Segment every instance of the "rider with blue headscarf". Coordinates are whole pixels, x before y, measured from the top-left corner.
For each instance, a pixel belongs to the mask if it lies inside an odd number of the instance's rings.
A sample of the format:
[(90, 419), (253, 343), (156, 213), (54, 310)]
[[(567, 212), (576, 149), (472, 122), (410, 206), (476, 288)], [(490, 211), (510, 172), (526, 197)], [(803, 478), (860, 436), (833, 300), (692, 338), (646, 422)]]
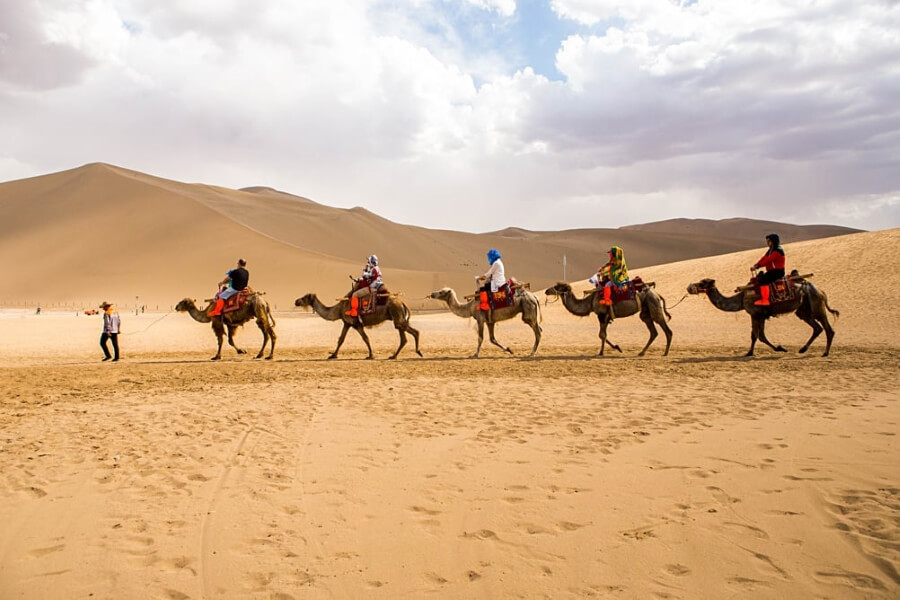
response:
[(486, 273), (476, 278), (477, 282), (485, 281), (485, 284), (479, 290), (479, 294), (481, 302), (479, 310), (489, 310), (488, 297), (488, 292), (497, 292), (501, 287), (507, 283), (504, 267), (500, 253), (497, 249), (493, 248), (487, 252), (487, 257), (490, 267)]

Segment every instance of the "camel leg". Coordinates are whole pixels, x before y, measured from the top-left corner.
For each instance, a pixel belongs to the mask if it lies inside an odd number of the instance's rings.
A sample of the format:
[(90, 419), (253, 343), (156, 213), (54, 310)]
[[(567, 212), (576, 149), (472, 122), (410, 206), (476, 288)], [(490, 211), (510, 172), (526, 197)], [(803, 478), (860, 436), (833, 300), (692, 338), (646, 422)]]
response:
[(826, 357), (830, 354), (830, 350), (835, 333), (827, 318), (828, 317), (823, 315), (821, 322), (826, 334), (826, 348), (822, 356)]
[[(367, 360), (371, 360), (374, 359), (373, 351), (371, 346), (370, 341), (365, 331), (364, 326), (361, 325), (353, 327), (359, 334), (366, 345), (368, 349), (368, 353)], [(405, 343), (405, 340), (402, 341)], [(335, 355), (337, 351), (336, 349)]]
[(658, 332), (651, 318), (641, 318), (649, 331), (650, 335), (648, 340), (643, 348), (638, 354), (639, 357), (642, 357), (655, 339), (658, 337)]
[(607, 334), (608, 320), (599, 315), (597, 316), (600, 321), (600, 325), (599, 336), (601, 342), (599, 356), (604, 356), (604, 349), (607, 342)]
[(329, 355), (328, 359), (336, 359), (338, 355), (338, 352), (344, 341), (348, 331), (351, 327), (348, 323), (344, 322), (342, 331), (339, 337), (335, 350)]
[(394, 354), (389, 358), (394, 360), (406, 343), (405, 333), (412, 335), (415, 341), (415, 352), (422, 358), (422, 354), (419, 349), (419, 331), (412, 327), (408, 323), (402, 327), (398, 327), (401, 337), (401, 345)]
[[(505, 347), (496, 340), (494, 333), (494, 329), (495, 323), (491, 321), (487, 323), (490, 342), (502, 349), (509, 354), (513, 354), (513, 352), (509, 347)], [(537, 335), (536, 345), (539, 341), (539, 335)]]
[(398, 327), (397, 329), (399, 334), (400, 339), (400, 343), (398, 347), (395, 352), (389, 357), (389, 361), (395, 359), (402, 349), (407, 343), (406, 333), (403, 328)]
[(258, 359), (262, 357), (270, 339), (271, 341), (271, 350), (269, 354), (266, 358), (266, 360), (271, 360), (274, 354), (275, 336), (274, 330), (268, 326), (268, 323), (257, 319), (256, 323), (263, 335), (263, 342), (258, 354), (254, 358)]
[(272, 360), (274, 356), (274, 351), (276, 339), (276, 335), (274, 329), (268, 326), (269, 337), (271, 346), (269, 355), (266, 358), (266, 360)]
[(415, 350), (416, 354), (423, 358), (423, 356), (419, 348), (419, 331), (407, 324), (407, 329), (411, 335), (413, 335), (415, 342)]
[(666, 337), (666, 347), (664, 352), (664, 356), (668, 356), (669, 351), (671, 344), (673, 334), (671, 330), (664, 319), (658, 322)]
[(752, 321), (753, 325), (751, 332), (751, 346), (746, 356), (752, 356), (755, 344), (757, 339), (765, 344), (777, 352), (786, 352), (786, 349), (782, 345), (777, 346), (773, 345), (767, 338), (765, 334), (765, 319), (756, 319)]
[(215, 321), (213, 324), (213, 331), (217, 338), (218, 347), (217, 348), (217, 352), (215, 356), (210, 359), (213, 360), (221, 360), (221, 352), (223, 343), (223, 339), (225, 334), (224, 329), (221, 324), (217, 327)]
[(237, 354), (246, 354), (246, 351), (241, 348), (237, 347), (234, 341), (233, 335), (236, 328), (234, 325), (227, 325), (228, 339), (228, 343), (236, 350)]
[(802, 354), (806, 352), (810, 346), (814, 341), (821, 333), (823, 329), (815, 319), (810, 318), (808, 319), (803, 319), (812, 329), (813, 331), (811, 336), (805, 344), (800, 348), (798, 352)]
[(532, 320), (527, 323), (531, 326), (534, 333), (535, 340), (534, 343), (533, 348), (529, 356), (529, 357), (533, 357), (536, 353), (541, 339), (542, 331), (540, 326), (536, 320)]
[(476, 351), (470, 358), (478, 358), (479, 356), (481, 347), (482, 347), (484, 335), (484, 320), (476, 318), (476, 322), (478, 327), (478, 342), (477, 346)]

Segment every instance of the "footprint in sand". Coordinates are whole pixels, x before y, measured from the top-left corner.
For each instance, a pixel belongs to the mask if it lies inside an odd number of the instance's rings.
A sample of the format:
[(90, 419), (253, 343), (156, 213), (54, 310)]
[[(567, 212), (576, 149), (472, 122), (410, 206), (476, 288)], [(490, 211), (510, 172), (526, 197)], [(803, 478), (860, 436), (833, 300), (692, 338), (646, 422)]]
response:
[(724, 527), (747, 533), (759, 539), (769, 539), (769, 535), (763, 530), (754, 526), (733, 522), (723, 522)]
[(60, 551), (61, 551), (65, 548), (65, 544), (58, 544), (58, 545), (35, 549), (28, 552), (31, 557), (38, 558)]
[(691, 570), (687, 566), (679, 564), (669, 564), (664, 566), (664, 569), (668, 574), (676, 576), (684, 576), (690, 574)]

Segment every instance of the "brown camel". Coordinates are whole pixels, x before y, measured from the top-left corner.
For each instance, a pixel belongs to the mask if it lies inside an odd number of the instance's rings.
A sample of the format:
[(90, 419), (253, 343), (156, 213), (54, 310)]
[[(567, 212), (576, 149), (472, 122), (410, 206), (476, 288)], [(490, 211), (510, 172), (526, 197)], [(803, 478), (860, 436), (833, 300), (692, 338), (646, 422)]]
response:
[(828, 356), (831, 348), (834, 332), (828, 318), (828, 311), (839, 317), (839, 312), (828, 305), (826, 294), (810, 282), (801, 279), (794, 283), (799, 286), (799, 293), (793, 301), (764, 306), (754, 305), (757, 296), (752, 288), (739, 290), (734, 296), (726, 297), (718, 290), (713, 279), (707, 279), (689, 285), (686, 291), (690, 294), (705, 294), (716, 308), (728, 312), (746, 311), (751, 316), (751, 344), (746, 356), (753, 356), (757, 338), (777, 352), (787, 352), (781, 345), (775, 346), (765, 336), (765, 321), (771, 317), (794, 312), (796, 316), (811, 326), (813, 330), (812, 335), (799, 352), (804, 354), (824, 329), (826, 336), (826, 348), (823, 356)]
[(256, 319), (256, 323), (263, 335), (263, 342), (259, 352), (255, 358), (261, 358), (268, 343), (271, 339), (271, 347), (269, 355), (265, 357), (267, 361), (273, 358), (276, 339), (274, 330), (275, 322), (268, 304), (261, 294), (256, 293), (250, 295), (246, 303), (238, 310), (223, 315), (224, 324), (218, 319), (210, 317), (208, 313), (215, 306), (212, 300), (205, 309), (201, 310), (196, 306), (196, 299), (184, 298), (175, 306), (175, 310), (181, 312), (188, 312), (193, 319), (202, 323), (212, 323), (212, 328), (218, 340), (218, 348), (215, 356), (210, 360), (220, 360), (224, 334), (227, 328), (228, 342), (235, 349), (238, 354), (246, 354), (246, 351), (236, 346), (233, 339), (235, 329), (252, 319)]
[[(631, 300), (616, 302), (613, 307), (616, 318), (621, 318), (638, 314), (650, 332), (650, 337), (643, 349), (637, 355), (642, 357), (658, 335), (654, 322), (658, 324), (666, 335), (666, 345), (664, 356), (668, 355), (672, 338), (672, 332), (666, 321), (672, 317), (667, 311), (664, 298), (649, 287), (645, 287), (638, 295), (641, 301)], [(596, 314), (600, 325), (599, 336), (601, 341), (600, 356), (604, 355), (604, 346), (608, 345), (621, 353), (621, 349), (607, 339), (607, 328), (611, 321), (610, 307), (601, 303), (602, 293), (597, 291), (578, 299), (573, 292), (570, 283), (560, 282), (544, 291), (546, 295), (560, 297), (566, 309), (573, 314), (580, 316)]]
[(314, 293), (309, 293), (295, 300), (295, 306), (310, 308), (321, 317), (328, 321), (342, 321), (343, 327), (335, 349), (328, 358), (333, 359), (337, 358), (338, 352), (344, 341), (348, 331), (351, 327), (358, 332), (368, 349), (367, 359), (373, 359), (373, 351), (368, 337), (364, 329), (378, 325), (388, 320), (392, 320), (395, 327), (399, 331), (400, 341), (399, 346), (389, 359), (395, 359), (407, 342), (406, 333), (412, 335), (415, 341), (415, 351), (421, 358), (422, 354), (419, 349), (419, 331), (409, 324), (410, 311), (406, 304), (395, 295), (389, 297), (386, 304), (377, 306), (374, 313), (363, 315), (361, 312), (359, 318), (344, 314), (350, 310), (350, 298), (341, 299), (335, 306), (325, 306)]
[(430, 298), (440, 300), (446, 303), (453, 314), (465, 318), (474, 318), (478, 328), (478, 344), (475, 352), (470, 358), (478, 358), (483, 341), (485, 324), (487, 325), (490, 342), (508, 353), (514, 353), (511, 349), (500, 344), (496, 339), (494, 333), (494, 327), (496, 322), (510, 319), (521, 313), (523, 321), (531, 327), (534, 333), (534, 344), (530, 356), (534, 356), (540, 343), (542, 330), (539, 324), (541, 320), (540, 304), (534, 295), (529, 291), (523, 288), (516, 288), (515, 301), (513, 306), (491, 310), (491, 320), (488, 321), (486, 312), (478, 309), (480, 302), (477, 296), (466, 303), (460, 303), (455, 291), (446, 287), (430, 293)]

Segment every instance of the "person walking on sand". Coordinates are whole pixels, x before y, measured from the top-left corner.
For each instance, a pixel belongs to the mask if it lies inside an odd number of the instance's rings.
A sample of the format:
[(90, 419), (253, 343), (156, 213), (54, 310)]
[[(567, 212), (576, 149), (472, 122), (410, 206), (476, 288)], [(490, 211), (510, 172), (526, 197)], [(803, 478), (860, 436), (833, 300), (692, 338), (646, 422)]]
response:
[[(103, 310), (103, 331), (100, 340), (100, 345), (105, 355), (104, 362), (111, 360), (114, 362), (119, 361), (120, 356), (119, 352), (118, 337), (120, 330), (120, 316), (110, 303), (104, 301), (99, 307)], [(107, 346), (108, 339), (112, 342), (114, 355), (111, 355)]]

